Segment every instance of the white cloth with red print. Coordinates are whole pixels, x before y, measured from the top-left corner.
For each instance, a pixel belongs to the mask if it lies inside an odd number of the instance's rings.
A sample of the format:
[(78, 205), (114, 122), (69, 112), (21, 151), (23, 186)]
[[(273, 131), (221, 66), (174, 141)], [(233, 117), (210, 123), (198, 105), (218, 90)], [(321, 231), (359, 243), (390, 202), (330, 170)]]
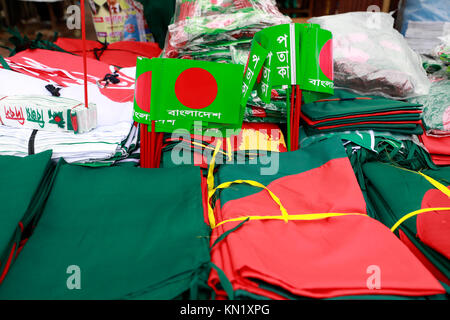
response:
[[(104, 88), (105, 82), (101, 81), (107, 73), (111, 74), (115, 71), (114, 67), (96, 60), (88, 59), (88, 99), (97, 105), (98, 128), (86, 133), (78, 134), (66, 132), (51, 132), (39, 131), (35, 134), (34, 143), (34, 153), (52, 149), (54, 158), (63, 158), (68, 162), (96, 162), (126, 156), (128, 151), (124, 147), (137, 142), (137, 131), (133, 125), (133, 108), (135, 68), (129, 68), (118, 71), (119, 84), (109, 84)], [(13, 71), (0, 69), (0, 94), (9, 96), (16, 95), (51, 95), (45, 86), (49, 84), (62, 87), (60, 91), (61, 96), (84, 102), (84, 93), (82, 63), (82, 58), (74, 55), (52, 51), (36, 49), (23, 51), (6, 60)], [(25, 156), (29, 154), (29, 141), (33, 130), (22, 128), (13, 128), (0, 125), (0, 155), (6, 155)]]

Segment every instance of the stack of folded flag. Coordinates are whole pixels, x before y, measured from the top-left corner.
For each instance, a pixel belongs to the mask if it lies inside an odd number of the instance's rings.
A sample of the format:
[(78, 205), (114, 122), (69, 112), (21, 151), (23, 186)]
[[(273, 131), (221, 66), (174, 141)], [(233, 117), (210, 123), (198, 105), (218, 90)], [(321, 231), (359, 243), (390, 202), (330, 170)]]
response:
[[(135, 68), (122, 69), (116, 72), (118, 83), (107, 82), (102, 80), (105, 75), (114, 73), (115, 68), (105, 63), (88, 58), (88, 94), (89, 102), (95, 104), (97, 108), (97, 127), (89, 132), (76, 134), (72, 132), (53, 132), (41, 130), (33, 130), (22, 125), (28, 117), (24, 108), (20, 118), (16, 116), (9, 120), (8, 126), (3, 126), (0, 118), (0, 155), (9, 155), (24, 156), (46, 150), (53, 150), (53, 158), (63, 158), (68, 162), (73, 162), (92, 165), (105, 165), (112, 164), (127, 157), (137, 148), (139, 135), (139, 131), (132, 120), (133, 105)], [(66, 98), (76, 100), (82, 103), (84, 99), (84, 92), (82, 76), (82, 58), (67, 53), (37, 49), (23, 51), (8, 59), (8, 64), (15, 71), (0, 69), (1, 95), (10, 96), (17, 96), (30, 95), (53, 98), (51, 94), (46, 87), (51, 84), (58, 89), (59, 98)], [(16, 127), (11, 127), (11, 121), (17, 121)]]
[(164, 56), (172, 58), (178, 57), (202, 60), (231, 62), (232, 58), (230, 47), (250, 49), (250, 43), (255, 33), (269, 26), (291, 22), (290, 18), (281, 14), (272, 0), (259, 0), (255, 1), (239, 0), (212, 1), (208, 0), (177, 0), (172, 24), (168, 28), (168, 35), (164, 50)]
[[(394, 296), (401, 298), (429, 297), (445, 293), (444, 288), (420, 262), (395, 236), (389, 229), (366, 214), (366, 204), (346, 154), (339, 139), (333, 138), (296, 151), (279, 154), (279, 172), (274, 175), (261, 175), (259, 165), (222, 165), (215, 177), (215, 187), (210, 194), (219, 199), (214, 209), (208, 210), (208, 216), (212, 229), (211, 242), (212, 246), (211, 257), (215, 270), (211, 273), (209, 281), (219, 298), (266, 298), (279, 299), (356, 297)], [(372, 277), (374, 270), (381, 270), (381, 284), (377, 284)]]
[(423, 104), (424, 108), (424, 112), (423, 121), (426, 132), (418, 137), (419, 138), (431, 155), (433, 162), (437, 165), (450, 165), (450, 84), (450, 80), (446, 79), (432, 82), (430, 93), (427, 95), (414, 98), (409, 100), (411, 102)]
[[(209, 241), (210, 229), (204, 221), (200, 169), (195, 167), (182, 167), (170, 169), (150, 169), (115, 167), (101, 168), (88, 168), (66, 164), (61, 165), (39, 223), (0, 288), (0, 299), (138, 299), (170, 299), (181, 298), (188, 299), (210, 298), (210, 290), (205, 286), (210, 269)], [(14, 194), (22, 194), (22, 188), (31, 189), (32, 184), (13, 188), (10, 196), (16, 206), (27, 206), (19, 199), (14, 199)], [(21, 176), (27, 173), (42, 174), (41, 168), (23, 165)], [(21, 220), (17, 217), (14, 227)], [(32, 180), (16, 180), (22, 183)]]
[(446, 166), (450, 165), (450, 135), (446, 136), (440, 136), (428, 135), (425, 133), (421, 135), (420, 134), (419, 138), (429, 152), (434, 163), (439, 166)]
[(249, 122), (283, 123), (287, 123), (287, 111), (286, 94), (286, 90), (280, 90), (272, 89), (271, 99), (270, 103), (266, 103), (261, 100), (258, 96), (256, 90), (252, 92), (247, 103), (244, 115), (244, 121)]
[(6, 275), (13, 264), (23, 245), (30, 229), (35, 225), (37, 221), (49, 188), (51, 178), (54, 171), (51, 162), (51, 150), (46, 152), (22, 158), (10, 156), (0, 156), (0, 199), (1, 203), (0, 218), (0, 286)]
[(358, 130), (371, 129), (379, 131), (386, 131), (395, 133), (412, 134), (421, 134), (423, 131), (422, 126), (422, 108), (420, 104), (413, 103), (373, 96), (362, 96), (343, 90), (336, 90), (333, 97), (306, 104), (302, 106), (302, 118), (305, 124), (305, 130), (311, 133), (315, 133), (337, 131)]
[(446, 284), (450, 286), (450, 226), (448, 222), (450, 218), (450, 168), (440, 168), (436, 170), (425, 170), (417, 172), (387, 164), (373, 162), (363, 165), (363, 171), (366, 178), (368, 198), (373, 209), (374, 217), (393, 230), (405, 244), (431, 272), (436, 278)]

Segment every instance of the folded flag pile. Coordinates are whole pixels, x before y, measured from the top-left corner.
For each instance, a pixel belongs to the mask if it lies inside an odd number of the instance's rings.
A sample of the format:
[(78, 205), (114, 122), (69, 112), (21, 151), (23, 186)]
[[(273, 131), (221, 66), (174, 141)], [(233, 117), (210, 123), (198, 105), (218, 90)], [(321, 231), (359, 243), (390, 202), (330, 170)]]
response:
[(438, 136), (428, 135), (425, 133), (419, 136), (420, 141), (422, 142), (430, 154), (433, 161), (436, 165), (442, 166), (446, 166), (450, 165), (450, 135), (446, 136)]
[(61, 165), (40, 221), (7, 277), (0, 287), (0, 299), (165, 299), (184, 298), (197, 299), (209, 294), (206, 284), (209, 271), (209, 229), (204, 220), (203, 212), (200, 169), (193, 167), (154, 170), (135, 168), (112, 167), (108, 168), (88, 168), (70, 165)]
[(313, 133), (354, 130), (366, 130), (370, 129), (380, 131), (407, 134), (420, 134), (423, 132), (422, 125), (422, 107), (418, 104), (389, 99), (381, 97), (371, 96), (362, 96), (343, 90), (336, 90), (334, 96), (329, 98), (306, 104), (302, 106), (302, 118), (305, 124), (305, 131)]
[(424, 105), (423, 106), (423, 122), (427, 133), (440, 136), (450, 135), (450, 80), (442, 80), (433, 82), (431, 83), (430, 94), (409, 99), (410, 102)]
[(436, 81), (432, 83), (429, 95), (413, 98), (408, 101), (423, 104), (424, 108), (423, 115), (423, 121), (426, 132), (418, 137), (430, 154), (434, 163), (437, 165), (443, 166), (450, 165), (450, 87), (450, 80), (444, 79), (446, 80)]
[[(118, 83), (107, 83), (102, 80), (107, 73), (114, 73), (115, 68), (102, 62), (88, 59), (88, 93), (89, 101), (96, 104), (97, 127), (85, 133), (63, 132), (54, 132), (46, 131), (42, 128), (29, 129), (24, 125), (28, 117), (25, 109), (9, 119), (7, 124), (15, 123), (14, 128), (8, 126), (0, 125), (0, 155), (9, 155), (24, 156), (46, 150), (53, 150), (53, 159), (62, 157), (69, 163), (73, 162), (92, 165), (103, 165), (112, 164), (119, 160), (125, 158), (137, 148), (139, 133), (132, 120), (133, 105), (135, 68), (123, 69), (116, 71)], [(8, 59), (8, 64), (14, 71), (0, 69), (1, 95), (10, 96), (37, 95), (51, 99), (72, 99), (78, 101), (84, 101), (84, 93), (82, 75), (82, 58), (69, 54), (60, 52), (36, 49), (23, 51)], [(54, 114), (46, 126), (63, 126), (67, 128), (69, 122), (67, 117)], [(46, 88), (50, 83), (59, 89), (60, 97), (53, 97)], [(38, 122), (39, 118), (30, 113), (30, 119)], [(5, 123), (6, 117), (1, 116)]]
[(178, 57), (214, 61), (231, 62), (232, 58), (230, 47), (250, 49), (250, 43), (255, 33), (266, 27), (291, 22), (290, 18), (281, 14), (272, 0), (258, 0), (254, 1), (240, 0), (211, 1), (207, 0), (177, 0), (173, 22), (168, 28), (168, 34), (163, 56), (173, 58)]
[[(392, 295), (406, 297), (422, 297), (445, 293), (444, 289), (432, 275), (396, 237), (388, 228), (366, 215), (366, 204), (346, 154), (339, 139), (330, 139), (296, 151), (279, 154), (279, 172), (274, 175), (261, 175), (259, 165), (223, 165), (216, 175), (215, 189), (210, 189), (210, 199), (217, 197), (220, 201), (214, 209), (209, 209), (208, 216), (212, 230), (211, 241), (212, 246), (211, 259), (216, 266), (208, 281), (220, 298), (267, 298), (278, 299), (315, 298), (328, 298), (371, 295)], [(373, 267), (382, 271), (381, 286), (372, 283), (371, 271)]]
[(287, 113), (286, 90), (278, 89), (278, 90), (272, 88), (271, 99), (267, 104), (257, 95), (257, 90), (252, 91), (252, 92), (247, 103), (244, 115), (244, 121), (249, 122), (283, 123), (287, 123)]
[(0, 220), (0, 286), (5, 277), (20, 251), (22, 245), (26, 240), (26, 236), (30, 228), (35, 225), (38, 219), (40, 210), (48, 193), (49, 180), (53, 172), (51, 162), (51, 150), (43, 153), (23, 158), (10, 156), (0, 156), (0, 197), (1, 201)]
[(450, 285), (450, 227), (448, 223), (450, 216), (450, 168), (441, 168), (437, 170), (425, 170), (418, 172), (407, 170), (392, 165), (373, 162), (363, 165), (363, 171), (367, 181), (367, 193), (376, 218), (394, 231), (405, 244), (433, 274), (436, 278), (445, 283)]

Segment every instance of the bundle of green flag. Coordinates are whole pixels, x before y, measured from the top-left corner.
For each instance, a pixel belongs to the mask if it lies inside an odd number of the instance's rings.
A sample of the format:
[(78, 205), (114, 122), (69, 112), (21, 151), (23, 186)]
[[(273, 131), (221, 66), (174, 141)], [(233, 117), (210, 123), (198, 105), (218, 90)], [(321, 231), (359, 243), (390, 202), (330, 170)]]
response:
[(424, 105), (423, 106), (423, 123), (427, 133), (437, 136), (450, 136), (450, 80), (444, 79), (446, 80), (435, 80), (432, 82), (429, 94), (409, 99), (410, 102)]
[[(200, 169), (193, 167), (182, 167), (170, 169), (150, 169), (115, 167), (99, 168), (89, 168), (71, 165), (61, 165), (38, 225), (0, 288), (0, 299), (167, 299), (184, 298), (197, 299), (210, 297), (206, 282), (209, 272), (209, 241), (210, 229), (204, 221)], [(11, 198), (23, 188), (28, 188), (28, 184), (11, 191)], [(29, 166), (21, 169), (32, 172), (37, 168)]]
[(244, 118), (244, 122), (256, 122), (279, 123), (286, 123), (287, 119), (287, 113), (286, 90), (278, 89), (279, 90), (273, 89), (271, 95), (271, 100), (267, 103), (261, 100), (261, 99), (258, 95), (256, 90), (252, 91), (251, 95), (250, 95), (245, 109)]
[(446, 284), (450, 285), (450, 227), (448, 222), (450, 217), (450, 168), (442, 168), (435, 170), (414, 171), (388, 164), (372, 162), (363, 165), (363, 172), (366, 178), (367, 194), (370, 201), (372, 215), (392, 230), (429, 270), (437, 279)]
[(272, 97), (272, 89), (286, 89), (287, 115), (287, 125), (288, 147), (289, 151), (298, 149), (298, 138), (302, 99), (307, 103), (328, 97), (334, 93), (332, 49), (332, 34), (327, 30), (322, 29), (316, 24), (301, 24), (295, 23), (268, 27), (254, 35), (244, 77), (242, 102), (248, 99), (253, 89), (257, 89), (257, 93), (264, 103), (269, 103)]
[(46, 198), (54, 171), (51, 162), (51, 151), (47, 151), (42, 153), (26, 157), (0, 156), (0, 199), (1, 203), (0, 218), (0, 287), (8, 271), (13, 264), (31, 230), (36, 224), (39, 218), (41, 210)]
[(284, 299), (357, 297), (361, 299), (381, 297), (402, 298), (425, 298), (445, 293), (444, 289), (434, 277), (388, 228), (366, 214), (366, 204), (346, 154), (339, 139), (334, 138), (294, 151), (279, 154), (279, 170), (273, 175), (261, 175), (261, 166), (244, 164), (222, 165), (213, 180), (209, 174), (208, 197), (216, 207), (208, 207), (208, 216), (211, 228), (211, 259), (215, 266), (209, 278), (209, 283), (219, 297), (237, 298)]
[(249, 50), (249, 45), (254, 34), (266, 27), (291, 22), (290, 18), (285, 16), (280, 13), (274, 1), (270, 0), (225, 0), (221, 1), (201, 0), (177, 0), (172, 24), (168, 28), (168, 33), (164, 50), (164, 56), (173, 58), (179, 57), (203, 60), (231, 62), (231, 55), (230, 47)]
[(336, 131), (359, 130), (364, 130), (371, 129), (379, 131), (407, 134), (420, 134), (423, 132), (422, 125), (422, 106), (418, 104), (396, 100), (373, 96), (362, 96), (343, 90), (336, 90), (335, 95), (327, 99), (323, 99), (312, 103), (305, 104), (302, 109), (302, 118), (305, 124), (305, 128), (308, 132), (315, 133)]

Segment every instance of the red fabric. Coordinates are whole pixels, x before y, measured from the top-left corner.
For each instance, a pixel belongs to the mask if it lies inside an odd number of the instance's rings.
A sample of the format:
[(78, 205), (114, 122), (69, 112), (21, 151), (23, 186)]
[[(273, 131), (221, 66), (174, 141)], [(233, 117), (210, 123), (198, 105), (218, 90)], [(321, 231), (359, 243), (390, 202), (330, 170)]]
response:
[[(159, 47), (157, 43), (148, 42), (124, 41), (120, 41), (109, 44), (106, 50), (100, 55), (100, 61), (120, 67), (132, 67), (136, 66), (136, 60), (138, 56), (150, 58), (161, 56), (160, 55), (162, 51)], [(78, 55), (82, 55), (82, 41), (78, 39), (64, 38), (58, 38), (55, 44), (67, 51)], [(87, 53), (87, 57), (95, 59), (94, 49), (100, 49), (104, 46), (97, 41), (88, 40), (86, 41)]]
[(450, 165), (450, 156), (433, 155), (432, 153), (431, 158), (433, 162), (433, 163), (439, 166), (446, 166)]
[(420, 138), (422, 142), (430, 153), (432, 154), (441, 155), (445, 155), (450, 156), (450, 136), (437, 137), (433, 136), (429, 136), (425, 134), (421, 134)]
[(435, 267), (426, 257), (409, 239), (400, 228), (399, 231), (399, 236), (401, 240), (409, 249), (422, 263), (438, 280), (450, 285), (450, 280)]
[(436, 165), (450, 165), (450, 136), (437, 137), (433, 136), (428, 136), (427, 134), (423, 134), (419, 136), (420, 141), (423, 143), (430, 154), (433, 161)]
[[(6, 59), (12, 70), (34, 77), (51, 82), (53, 82), (65, 87), (71, 84), (76, 84), (81, 85), (84, 83), (83, 76), (83, 62), (81, 57), (66, 53), (39, 49), (22, 51), (10, 58)], [(108, 87), (100, 89), (101, 93), (110, 99), (116, 102), (122, 102), (133, 101), (134, 97), (134, 79), (118, 71), (120, 82), (117, 84), (109, 84)], [(87, 79), (89, 83), (94, 84), (103, 79), (106, 74), (114, 72), (115, 67), (100, 61), (92, 59), (87, 59)]]
[[(417, 296), (440, 294), (446, 292), (439, 283), (430, 273), (387, 227), (367, 216), (343, 216), (311, 221), (256, 220), (245, 223), (242, 227), (231, 233), (213, 248), (211, 254), (212, 261), (223, 270), (233, 286), (234, 290), (243, 290), (274, 299), (283, 299), (279, 295), (260, 287), (253, 279), (258, 279), (281, 288), (297, 295), (315, 298), (327, 298), (339, 296), (375, 294)], [(268, 188), (279, 197), (289, 214), (324, 213), (366, 212), (366, 204), (347, 157), (332, 160), (317, 168), (298, 174), (281, 178), (269, 184)], [(216, 218), (217, 222), (240, 216), (255, 215), (280, 215), (279, 207), (269, 198), (267, 191), (264, 190), (256, 194), (227, 202), (222, 208), (217, 210)], [(370, 276), (367, 271), (373, 264), (381, 269), (381, 289), (368, 289), (367, 282)], [(224, 232), (236, 226), (238, 223), (227, 223), (212, 230), (211, 244)], [(223, 297), (225, 293), (217, 288), (219, 281), (217, 271), (212, 271), (209, 282), (219, 296)]]
[[(417, 230), (417, 235), (421, 241), (447, 258), (450, 259), (450, 211), (440, 211), (436, 212), (431, 212), (418, 215), (416, 220)], [(422, 208), (450, 207), (450, 198), (439, 190), (435, 189), (430, 189), (424, 196), (421, 207)]]

